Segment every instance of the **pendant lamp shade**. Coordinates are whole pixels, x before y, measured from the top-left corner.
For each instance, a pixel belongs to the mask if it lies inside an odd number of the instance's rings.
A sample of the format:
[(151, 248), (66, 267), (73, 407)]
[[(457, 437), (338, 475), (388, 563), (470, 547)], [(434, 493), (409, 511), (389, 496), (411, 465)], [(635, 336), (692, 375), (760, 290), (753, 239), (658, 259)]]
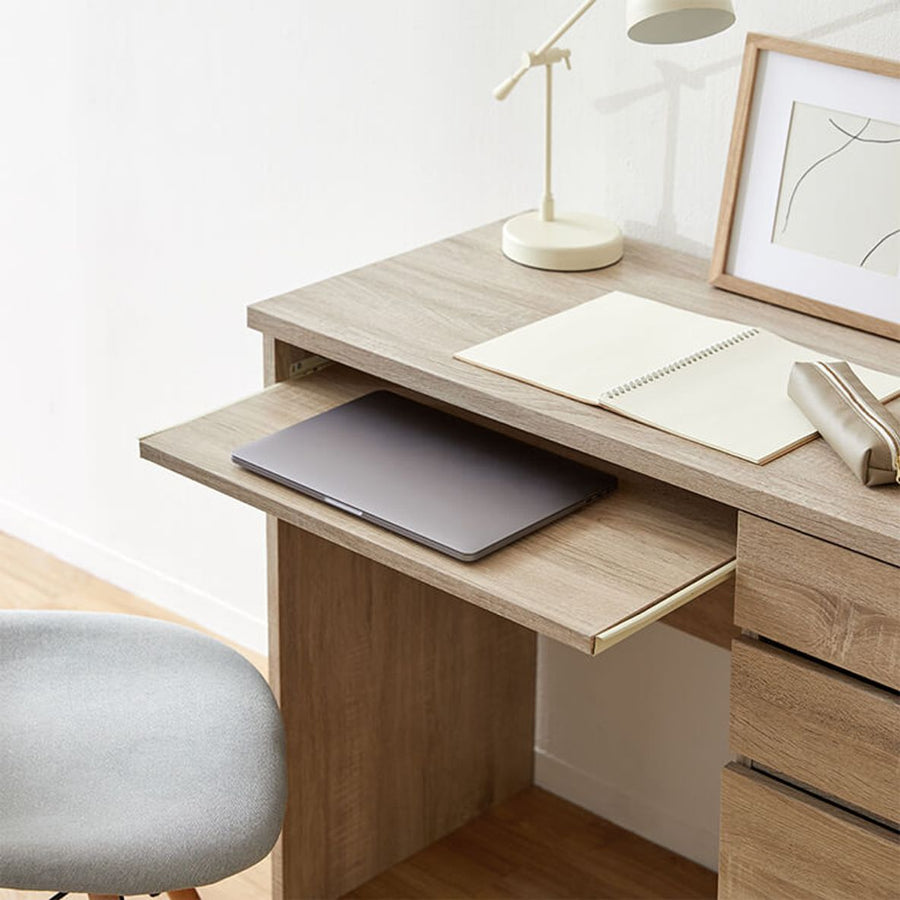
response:
[(626, 13), (628, 37), (635, 41), (648, 44), (665, 44), (687, 42), (713, 35), (729, 27), (736, 20), (731, 0), (627, 0)]

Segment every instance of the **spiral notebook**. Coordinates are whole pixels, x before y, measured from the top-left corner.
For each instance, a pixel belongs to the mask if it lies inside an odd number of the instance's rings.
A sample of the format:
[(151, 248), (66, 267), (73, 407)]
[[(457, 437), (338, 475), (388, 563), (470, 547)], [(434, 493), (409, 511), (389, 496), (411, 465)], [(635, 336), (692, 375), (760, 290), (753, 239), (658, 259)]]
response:
[[(691, 312), (623, 292), (613, 292), (455, 354), (455, 358), (582, 402), (608, 409), (643, 423), (761, 465), (816, 436), (816, 432), (785, 393), (792, 363), (821, 359), (823, 354), (761, 329)], [(900, 377), (853, 364), (853, 369), (874, 394), (883, 400), (900, 395)]]

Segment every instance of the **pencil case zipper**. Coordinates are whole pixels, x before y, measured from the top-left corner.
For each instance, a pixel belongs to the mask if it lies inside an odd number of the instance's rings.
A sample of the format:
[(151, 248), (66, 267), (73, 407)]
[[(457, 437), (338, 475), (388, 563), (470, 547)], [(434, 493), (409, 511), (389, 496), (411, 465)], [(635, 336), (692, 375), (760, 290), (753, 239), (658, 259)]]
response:
[(814, 362), (815, 366), (829, 382), (860, 416), (868, 424), (881, 436), (891, 451), (897, 483), (900, 484), (900, 434), (887, 422), (882, 419), (877, 410), (872, 409), (826, 362)]

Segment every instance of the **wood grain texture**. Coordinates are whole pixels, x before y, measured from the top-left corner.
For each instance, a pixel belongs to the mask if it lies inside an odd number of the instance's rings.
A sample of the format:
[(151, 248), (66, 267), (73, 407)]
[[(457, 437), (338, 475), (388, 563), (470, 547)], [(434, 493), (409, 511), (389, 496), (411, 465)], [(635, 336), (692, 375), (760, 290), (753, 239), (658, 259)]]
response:
[(726, 266), (746, 143), (749, 120), (749, 112), (753, 101), (759, 52), (758, 46), (753, 34), (748, 34), (745, 43), (730, 144), (727, 159), (718, 220), (709, 274), (710, 283), (723, 288), (722, 277), (726, 275)]
[(900, 686), (900, 569), (756, 517), (743, 514), (739, 518), (738, 559), (735, 608), (736, 623), (746, 629), (897, 690)]
[(313, 356), (310, 353), (280, 341), (264, 336), (263, 341), (263, 361), (264, 383), (266, 387), (280, 381), (287, 380), (290, 376), (291, 365)]
[[(613, 290), (623, 290), (699, 312), (760, 326), (836, 357), (900, 373), (900, 344), (757, 301), (716, 290), (705, 283), (704, 261), (638, 241), (627, 241), (624, 260), (608, 269), (581, 273), (546, 272), (518, 266), (500, 254), (500, 225), (492, 224), (249, 307), (248, 323), (266, 334), (441, 401), (623, 467), (900, 565), (900, 518), (895, 513), (899, 488), (862, 489), (826, 444), (818, 439), (765, 466), (757, 466), (618, 416), (451, 359), (452, 353)], [(900, 412), (899, 399), (890, 408)]]
[(900, 839), (892, 832), (735, 763), (728, 765), (723, 772), (719, 878), (719, 900), (813, 900), (896, 900), (900, 874)]
[(715, 898), (716, 874), (537, 788), (530, 788), (346, 895), (354, 900), (397, 900), (401, 898), (498, 898), (609, 898), (615, 900), (632, 897), (653, 898)]
[(900, 60), (875, 57), (869, 55), (807, 42), (796, 41), (785, 38), (757, 33), (749, 33), (746, 40), (753, 43), (760, 50), (772, 51), (826, 63), (832, 65), (854, 69), (893, 78), (900, 78)]
[(900, 63), (894, 60), (883, 59), (822, 46), (752, 33), (747, 35), (731, 141), (727, 162), (718, 222), (709, 276), (711, 283), (717, 287), (900, 341), (900, 324), (839, 307), (766, 285), (739, 278), (726, 271), (736, 204), (746, 147), (746, 142), (753, 101), (759, 54), (763, 51), (775, 52), (868, 72), (886, 77), (900, 78)]
[(734, 604), (735, 578), (733, 577), (722, 584), (660, 619), (661, 623), (685, 632), (730, 651), (734, 639), (740, 636), (741, 631), (734, 623)]
[[(279, 536), (280, 525), (278, 519), (272, 515), (266, 515), (267, 602), (268, 676), (269, 684), (281, 707), (282, 700), (281, 674), (283, 666), (290, 665), (290, 658), (293, 652), (290, 648), (285, 648), (288, 655), (287, 663), (282, 658), (280, 616)], [(270, 873), (271, 897), (285, 900), (283, 874), (285, 864), (283, 836), (283, 830), (270, 854), (272, 863)], [(288, 758), (289, 779), (292, 762)]]
[(730, 723), (731, 749), (784, 776), (893, 824), (900, 822), (900, 708), (895, 694), (759, 641), (737, 640), (732, 651)]
[(282, 840), (280, 900), (335, 896), (353, 888), (532, 783), (536, 636), (523, 628), (282, 522), (278, 527), (279, 698), (287, 734), (289, 769), (289, 799)]
[(142, 440), (141, 455), (311, 532), (532, 629), (590, 653), (594, 635), (657, 602), (734, 557), (734, 512), (655, 482), (624, 480), (613, 494), (477, 562), (460, 562), (238, 467), (230, 460), (231, 449), (382, 386), (376, 381), (335, 365), (308, 378), (277, 384), (258, 395), (213, 414)]
[[(279, 642), (278, 539), (278, 519), (269, 513), (266, 517), (267, 624), (268, 656), (269, 669), (268, 680), (275, 697), (279, 698), (281, 693), (280, 678), (281, 662)], [(292, 354), (290, 346), (263, 334), (263, 385), (269, 387), (288, 378)], [(284, 864), (282, 836), (280, 834), (270, 855), (272, 864), (270, 871), (270, 896), (283, 898), (283, 886), (282, 873)]]
[(723, 272), (712, 279), (712, 284), (719, 289), (733, 292), (810, 315), (815, 316), (898, 341), (900, 337), (900, 324), (881, 319), (852, 310), (836, 306), (755, 282)]

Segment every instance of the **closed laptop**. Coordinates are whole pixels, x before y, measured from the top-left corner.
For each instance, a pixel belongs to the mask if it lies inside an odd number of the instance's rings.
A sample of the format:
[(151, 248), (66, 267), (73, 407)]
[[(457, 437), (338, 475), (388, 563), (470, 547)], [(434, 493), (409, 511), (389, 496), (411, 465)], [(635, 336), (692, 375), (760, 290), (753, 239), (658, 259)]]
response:
[(475, 560), (609, 492), (616, 485), (613, 477), (387, 391), (378, 390), (235, 450), (231, 458), (239, 465), (465, 562)]

